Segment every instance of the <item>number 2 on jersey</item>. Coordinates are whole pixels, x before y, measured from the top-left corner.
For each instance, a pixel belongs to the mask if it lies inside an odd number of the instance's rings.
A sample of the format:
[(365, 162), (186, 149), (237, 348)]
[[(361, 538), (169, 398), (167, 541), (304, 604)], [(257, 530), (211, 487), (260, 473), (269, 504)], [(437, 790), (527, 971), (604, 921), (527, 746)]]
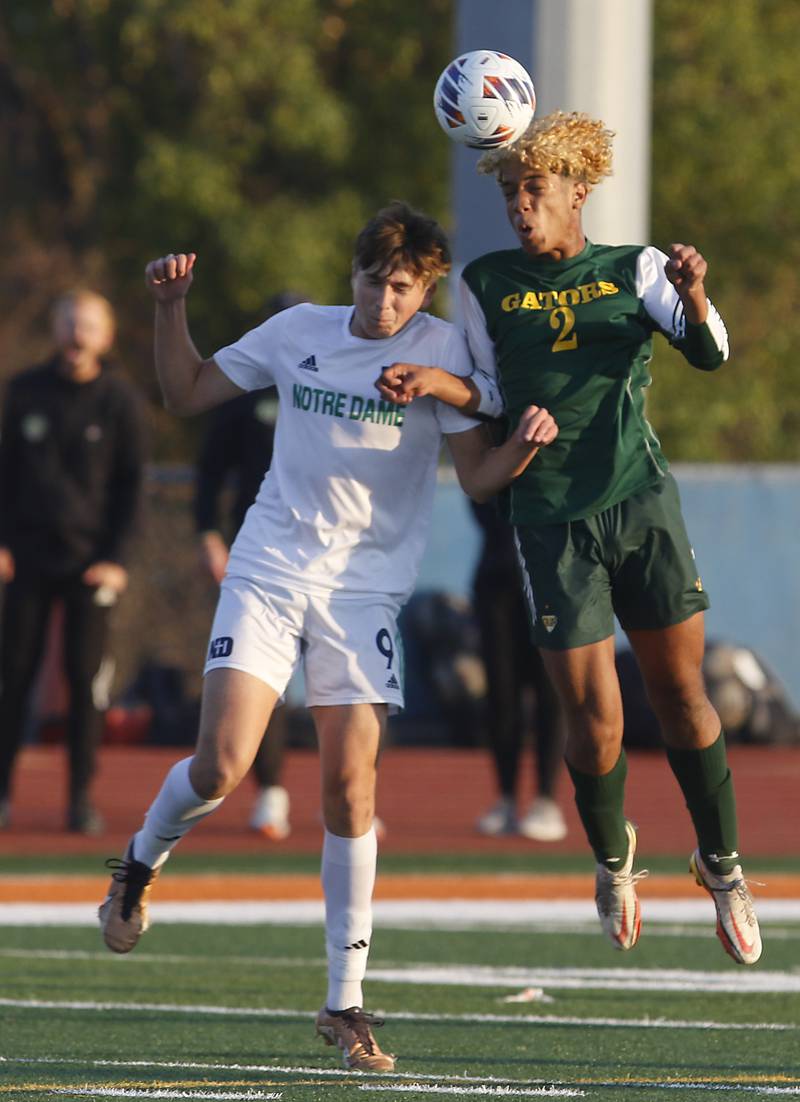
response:
[(577, 335), (574, 331), (575, 319), (574, 311), (568, 306), (560, 306), (552, 310), (550, 317), (550, 324), (551, 328), (560, 330), (557, 337), (552, 346), (551, 351), (558, 352), (576, 349), (578, 344)]

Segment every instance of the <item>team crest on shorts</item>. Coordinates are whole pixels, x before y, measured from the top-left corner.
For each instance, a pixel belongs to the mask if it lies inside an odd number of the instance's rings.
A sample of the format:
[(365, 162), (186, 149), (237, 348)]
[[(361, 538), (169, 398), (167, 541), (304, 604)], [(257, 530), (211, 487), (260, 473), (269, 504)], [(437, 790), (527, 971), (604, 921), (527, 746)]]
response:
[(233, 645), (233, 637), (223, 636), (215, 639), (210, 644), (209, 649), (208, 660), (227, 658), (232, 653)]
[(699, 592), (703, 592), (703, 584), (701, 578), (698, 576), (695, 581), (694, 586), (695, 590)]
[(541, 617), (541, 622), (548, 633), (551, 633), (557, 625), (557, 616), (550, 614), (543, 614)]

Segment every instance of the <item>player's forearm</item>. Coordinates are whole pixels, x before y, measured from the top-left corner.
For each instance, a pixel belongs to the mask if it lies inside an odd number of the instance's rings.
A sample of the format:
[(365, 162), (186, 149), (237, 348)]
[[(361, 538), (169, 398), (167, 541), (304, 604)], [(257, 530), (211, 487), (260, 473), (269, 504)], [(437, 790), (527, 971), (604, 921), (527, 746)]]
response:
[(476, 412), (480, 404), (481, 396), (478, 388), (471, 378), (454, 375), (442, 368), (429, 368), (429, 393), (439, 400), (467, 414)]
[(512, 437), (501, 446), (487, 449), (479, 463), (465, 475), (460, 477), (462, 488), (476, 502), (483, 503), (489, 500), (506, 487), (525, 470), (540, 448), (531, 442), (521, 442)]
[(156, 370), (166, 410), (185, 417), (195, 412), (192, 400), (194, 389), (203, 360), (193, 343), (188, 328), (184, 297), (173, 301), (156, 303), (154, 352)]

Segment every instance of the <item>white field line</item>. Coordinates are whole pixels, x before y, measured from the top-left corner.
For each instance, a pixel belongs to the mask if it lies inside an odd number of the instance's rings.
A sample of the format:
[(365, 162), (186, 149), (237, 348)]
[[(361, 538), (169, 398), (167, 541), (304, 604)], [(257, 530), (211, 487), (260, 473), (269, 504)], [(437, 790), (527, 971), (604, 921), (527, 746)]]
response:
[(197, 1102), (266, 1102), (266, 1100), (279, 1100), (283, 1098), (283, 1092), (265, 1092), (254, 1090), (228, 1092), (212, 1092), (204, 1090), (181, 1090), (157, 1088), (149, 1089), (142, 1089), (82, 1086), (76, 1087), (50, 1088), (47, 1093), (51, 1096), (117, 1098), (149, 1100), (197, 1100)]
[(708, 971), (673, 969), (644, 969), (621, 966), (617, 968), (570, 968), (502, 967), (471, 965), (451, 965), (439, 966), (426, 964), (421, 966), (404, 966), (400, 968), (370, 967), (368, 981), (402, 984), (484, 987), (522, 987), (588, 990), (675, 991), (704, 993), (734, 993), (739, 995), (773, 993), (800, 993), (800, 974), (774, 971)]
[[(494, 930), (521, 927), (529, 929), (568, 923), (597, 924), (594, 900), (511, 901), (495, 900), (424, 900), (376, 901), (373, 907), (374, 925), (382, 928), (459, 930), (489, 927)], [(155, 902), (149, 908), (153, 922), (219, 925), (283, 925), (322, 926), (324, 922), (324, 903), (316, 901), (235, 901)], [(0, 903), (0, 926), (94, 926), (97, 922), (96, 903)], [(715, 924), (713, 902), (705, 897), (697, 900), (645, 900), (642, 905), (643, 921), (649, 924)], [(758, 900), (758, 914), (762, 924), (773, 922), (800, 922), (800, 900)]]
[(579, 1089), (550, 1086), (527, 1088), (481, 1086), (477, 1087), (463, 1087), (444, 1085), (426, 1085), (419, 1082), (405, 1085), (394, 1084), (382, 1085), (359, 1085), (358, 1090), (366, 1092), (421, 1093), (443, 1095), (454, 1095), (478, 1097), (522, 1098), (585, 1097), (585, 1092)]
[[(707, 970), (620, 967), (612, 968), (549, 968), (530, 966), (435, 965), (430, 963), (386, 964), (369, 966), (368, 981), (420, 986), (456, 986), (487, 988), (641, 991), (664, 991), (731, 994), (800, 993), (800, 971), (784, 972), (759, 970), (735, 971), (731, 969)], [(137, 967), (143, 963), (186, 963), (195, 966), (203, 958), (185, 954), (137, 954), (131, 958), (114, 956), (105, 951), (90, 953), (84, 951), (50, 950), (0, 949), (0, 958), (80, 960), (102, 961), (113, 967)], [(210, 958), (225, 964), (238, 963), (248, 967), (267, 964), (277, 967), (323, 967), (323, 959), (286, 958), (265, 958), (241, 956)]]
[[(613, 968), (538, 968), (531, 966), (436, 965), (426, 962), (397, 962), (383, 961), (369, 966), (369, 981), (426, 986), (446, 986), (585, 989), (620, 990), (666, 990), (711, 993), (800, 993), (800, 972), (711, 970), (619, 967)], [(187, 964), (195, 968), (198, 963), (237, 964), (247, 967), (308, 968), (325, 966), (325, 958), (283, 958), (279, 957), (136, 953), (133, 957), (117, 956), (103, 949), (95, 952), (74, 950), (0, 949), (0, 959), (84, 960), (106, 963), (113, 967), (137, 967), (142, 964)]]
[[(800, 1095), (800, 1087), (787, 1087), (731, 1082), (725, 1083), (653, 1081), (625, 1081), (593, 1082), (587, 1085), (606, 1088), (684, 1091), (741, 1092), (763, 1095)], [(535, 1095), (542, 1097), (554, 1097), (560, 1094), (584, 1097), (586, 1092), (565, 1090), (554, 1087), (532, 1092), (517, 1089), (491, 1088), (478, 1089), (431, 1086), (420, 1084), (398, 1085), (370, 1085), (358, 1085), (358, 1090), (364, 1092), (382, 1092), (448, 1094), (509, 1097), (528, 1097)]]
[[(432, 1083), (439, 1086), (462, 1085), (483, 1085), (495, 1087), (545, 1087), (551, 1089), (561, 1086), (572, 1087), (576, 1085), (535, 1078), (512, 1079), (508, 1077), (402, 1073), (363, 1073), (339, 1068), (258, 1064), (181, 1062), (175, 1061), (91, 1060), (50, 1057), (33, 1057), (11, 1058), (0, 1056), (0, 1065), (61, 1066), (79, 1065), (84, 1072), (89, 1069), (138, 1069), (241, 1073), (293, 1076), (300, 1075), (331, 1079), (345, 1079), (361, 1090), (376, 1090), (387, 1081), (386, 1089), (421, 1089), (418, 1085)], [(629, 1079), (605, 1080), (580, 1080), (580, 1086), (615, 1088), (730, 1091), (737, 1090), (755, 1093), (800, 1095), (800, 1085), (771, 1085), (767, 1077), (755, 1075), (749, 1083), (734, 1075), (730, 1079), (700, 1080), (633, 1080)], [(773, 1082), (787, 1081), (785, 1076), (777, 1075)]]
[[(731, 1031), (797, 1032), (800, 1027), (793, 1023), (757, 1023), (749, 1022), (729, 1023), (710, 1020), (675, 1020), (664, 1018), (629, 1018), (483, 1013), (445, 1014), (399, 1011), (388, 1015), (392, 1021), (468, 1024), (506, 1024), (566, 1027), (624, 1028)], [(280, 1008), (252, 1007), (224, 1007), (199, 1004), (176, 1004), (97, 1001), (65, 1001), (0, 998), (0, 1007), (37, 1010), (71, 1010), (104, 1013), (110, 1010), (132, 1013), (150, 1012), (229, 1017), (279, 1018), (307, 1021), (314, 1017), (314, 1012)]]

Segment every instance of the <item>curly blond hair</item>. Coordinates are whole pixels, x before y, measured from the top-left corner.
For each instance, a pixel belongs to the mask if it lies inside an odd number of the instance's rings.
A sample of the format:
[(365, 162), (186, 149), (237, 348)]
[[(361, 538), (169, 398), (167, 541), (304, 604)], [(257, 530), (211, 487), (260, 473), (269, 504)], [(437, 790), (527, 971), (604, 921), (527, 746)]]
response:
[(506, 164), (515, 163), (573, 178), (591, 186), (596, 185), (612, 172), (612, 143), (614, 132), (606, 129), (602, 121), (592, 119), (584, 113), (556, 111), (540, 119), (535, 119), (521, 137), (511, 144), (485, 153), (477, 163), (477, 172), (484, 174), (498, 174)]

